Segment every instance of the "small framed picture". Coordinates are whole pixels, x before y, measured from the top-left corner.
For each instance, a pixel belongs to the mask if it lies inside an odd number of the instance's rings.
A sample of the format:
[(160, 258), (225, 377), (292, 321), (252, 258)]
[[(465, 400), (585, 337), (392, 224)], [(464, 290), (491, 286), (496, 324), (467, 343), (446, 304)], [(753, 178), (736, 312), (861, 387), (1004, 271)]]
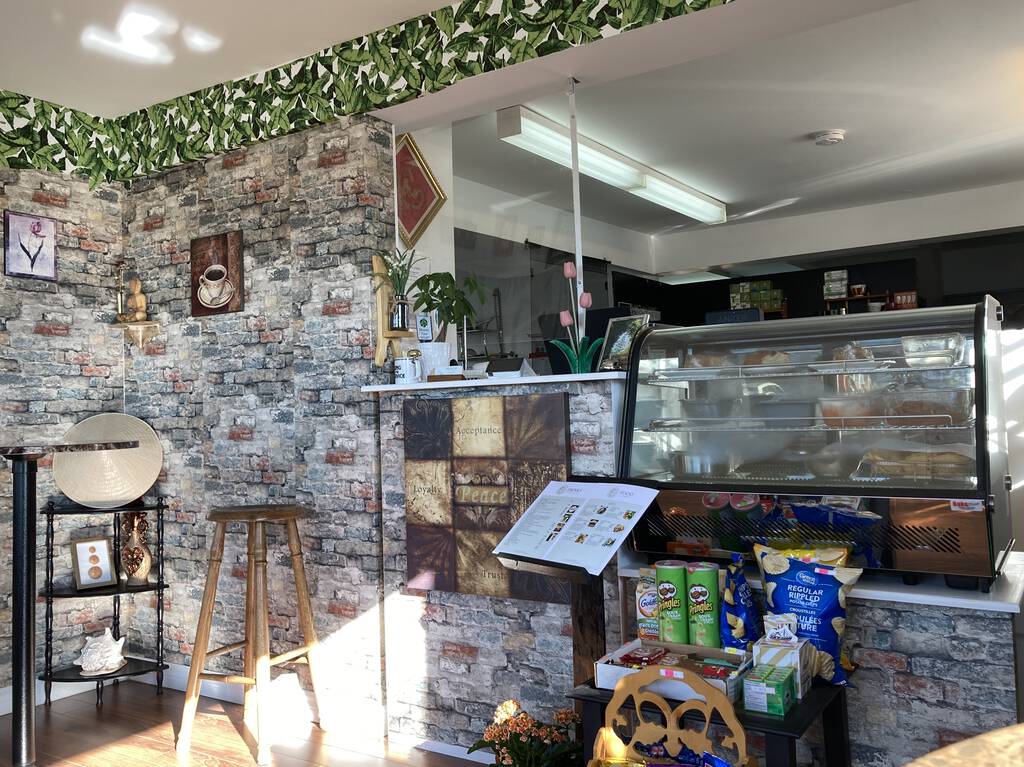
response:
[(57, 247), (56, 238), (57, 222), (50, 218), (6, 210), (4, 214), (4, 276), (21, 277), (56, 282), (57, 278)]
[(113, 560), (111, 538), (100, 538), (77, 540), (71, 542), (74, 584), (77, 590), (84, 590), (106, 586), (117, 585), (117, 575)]
[(598, 371), (624, 371), (628, 369), (629, 357), (633, 342), (637, 335), (649, 322), (649, 314), (642, 314), (624, 317), (614, 318), (609, 321), (598, 367)]

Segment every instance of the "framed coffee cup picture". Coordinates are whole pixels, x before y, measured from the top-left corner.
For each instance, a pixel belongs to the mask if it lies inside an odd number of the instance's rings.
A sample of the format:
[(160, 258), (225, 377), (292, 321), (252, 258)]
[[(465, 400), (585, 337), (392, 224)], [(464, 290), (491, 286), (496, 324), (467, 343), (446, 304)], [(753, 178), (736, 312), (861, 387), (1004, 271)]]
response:
[(190, 250), (191, 280), (191, 299), (192, 315), (199, 317), (242, 311), (244, 307), (244, 270), (241, 230), (194, 239), (191, 243)]
[(73, 578), (76, 590), (85, 590), (117, 584), (117, 576), (112, 553), (111, 538), (96, 538), (71, 541), (71, 547), (73, 570)]

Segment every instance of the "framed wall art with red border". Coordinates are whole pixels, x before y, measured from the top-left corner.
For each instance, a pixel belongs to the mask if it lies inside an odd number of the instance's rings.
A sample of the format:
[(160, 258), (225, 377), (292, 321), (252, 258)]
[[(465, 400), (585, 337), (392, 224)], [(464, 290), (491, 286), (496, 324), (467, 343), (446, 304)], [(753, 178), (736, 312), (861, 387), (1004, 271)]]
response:
[(406, 247), (413, 248), (447, 200), (447, 196), (434, 176), (412, 136), (406, 132), (397, 138), (395, 156), (399, 232)]

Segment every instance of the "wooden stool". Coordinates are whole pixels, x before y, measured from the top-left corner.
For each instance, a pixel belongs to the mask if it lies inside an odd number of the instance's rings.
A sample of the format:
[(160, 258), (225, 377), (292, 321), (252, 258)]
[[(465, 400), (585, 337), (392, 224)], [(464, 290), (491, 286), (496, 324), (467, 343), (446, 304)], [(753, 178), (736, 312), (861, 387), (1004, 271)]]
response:
[[(308, 663), (319, 710), (322, 700), (318, 690), (315, 663), (318, 641), (314, 627), (297, 523), (308, 511), (305, 507), (292, 505), (263, 505), (214, 508), (207, 517), (216, 524), (209, 557), (209, 569), (196, 634), (181, 723), (177, 740), (177, 752), (182, 755), (188, 753), (202, 679), (244, 685), (244, 721), (257, 744), (257, 763), (270, 763), (270, 668), (281, 663)], [(304, 638), (304, 645), (274, 657), (270, 657), (266, 527), (267, 523), (284, 523), (287, 529), (289, 550), (296, 585), (299, 619)], [(248, 551), (244, 640), (211, 650), (208, 647), (227, 522), (246, 522)], [(244, 650), (244, 675), (218, 674), (204, 671), (206, 659), (236, 651)]]

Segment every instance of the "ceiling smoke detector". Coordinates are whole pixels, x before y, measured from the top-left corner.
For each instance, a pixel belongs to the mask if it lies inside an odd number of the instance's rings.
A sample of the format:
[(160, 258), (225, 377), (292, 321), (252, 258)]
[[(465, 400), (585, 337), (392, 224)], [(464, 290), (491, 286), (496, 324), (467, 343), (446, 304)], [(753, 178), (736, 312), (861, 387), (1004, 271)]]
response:
[(832, 146), (841, 143), (845, 140), (846, 131), (841, 129), (833, 129), (813, 133), (810, 137), (817, 146)]

